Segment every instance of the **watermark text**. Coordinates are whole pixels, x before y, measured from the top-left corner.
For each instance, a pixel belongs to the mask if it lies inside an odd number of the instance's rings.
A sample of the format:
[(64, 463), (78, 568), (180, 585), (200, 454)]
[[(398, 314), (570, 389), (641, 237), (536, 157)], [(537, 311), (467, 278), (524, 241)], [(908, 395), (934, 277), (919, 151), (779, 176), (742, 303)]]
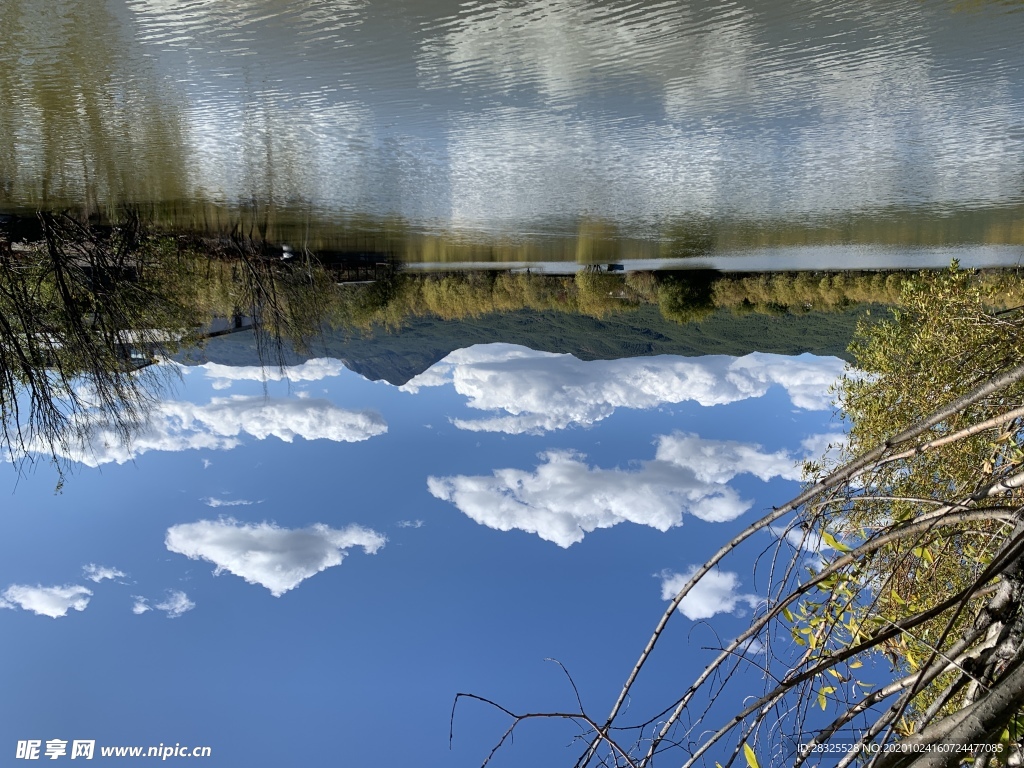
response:
[(63, 758), (92, 760), (96, 757), (108, 757), (157, 758), (164, 760), (171, 758), (211, 757), (212, 749), (208, 746), (190, 746), (177, 743), (172, 745), (160, 743), (156, 746), (96, 746), (96, 740), (29, 739), (17, 741), (15, 758), (20, 760), (59, 759)]

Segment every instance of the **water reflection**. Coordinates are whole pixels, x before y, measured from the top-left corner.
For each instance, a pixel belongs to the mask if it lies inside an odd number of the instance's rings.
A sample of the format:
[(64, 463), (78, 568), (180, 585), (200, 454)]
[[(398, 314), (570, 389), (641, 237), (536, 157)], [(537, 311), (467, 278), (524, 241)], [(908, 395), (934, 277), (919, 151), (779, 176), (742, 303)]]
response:
[(181, 113), (183, 103), (166, 73), (160, 71), (125, 29), (114, 5), (65, 0), (56, 3), (13, 0), (0, 7), (0, 21), (5, 43), (0, 52), (0, 100), (5, 105), (0, 118), (0, 188), (5, 206), (45, 206), (70, 204), (90, 212), (123, 201), (177, 200), (194, 193), (188, 182), (188, 128)]
[[(271, 216), (281, 238), (321, 242), (399, 234), (399, 250), (413, 259), (450, 260), (458, 248), (514, 249), (533, 236), (566, 259), (579, 257), (578, 242), (629, 242), (645, 256), (684, 255), (751, 242), (1018, 243), (1024, 104), (1015, 61), (1022, 17), (1012, 6), (957, 7), (900, 2), (862, 14), (837, 3), (670, 4), (540, 0), (528, 2), (282, 3), (265, 0), (171, 4), (150, 0), (109, 0), (91, 14), (73, 0), (57, 4), (18, 0), (2, 10), (9, 43), (0, 55), (0, 92), (9, 108), (0, 119), (1, 208), (47, 205), (101, 206), (146, 200), (177, 227), (214, 228), (254, 201)], [(606, 233), (597, 238), (579, 234), (595, 225)]]

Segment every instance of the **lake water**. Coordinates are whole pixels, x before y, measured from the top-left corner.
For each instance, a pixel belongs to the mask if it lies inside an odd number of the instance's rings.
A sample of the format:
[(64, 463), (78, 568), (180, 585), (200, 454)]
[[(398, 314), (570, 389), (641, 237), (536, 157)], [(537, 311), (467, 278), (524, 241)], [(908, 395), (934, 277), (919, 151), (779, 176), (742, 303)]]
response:
[(256, 0), (6, 0), (0, 8), (0, 210), (70, 207), (103, 213), (120, 203), (143, 205), (164, 227), (214, 230), (254, 219), (270, 239), (339, 248), (390, 250), (411, 261), (599, 261), (734, 253), (745, 249), (849, 244), (899, 250), (1019, 245), (1024, 241), (1024, 80), (1020, 72), (1024, 17), (1017, 3), (898, 1), (857, 8), (841, 2), (704, 3), (538, 0), (516, 2)]

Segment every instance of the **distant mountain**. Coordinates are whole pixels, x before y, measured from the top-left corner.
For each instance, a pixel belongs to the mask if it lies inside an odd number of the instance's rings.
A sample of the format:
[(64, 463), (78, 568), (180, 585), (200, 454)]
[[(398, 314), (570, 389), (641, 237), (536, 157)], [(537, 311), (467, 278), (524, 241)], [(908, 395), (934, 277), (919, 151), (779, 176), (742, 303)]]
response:
[[(493, 342), (513, 343), (537, 350), (571, 354), (583, 360), (610, 359), (667, 354), (694, 356), (717, 354), (741, 356), (754, 351), (783, 354), (813, 353), (847, 358), (846, 350), (863, 307), (842, 312), (770, 315), (752, 314), (738, 316), (728, 311), (717, 312), (702, 322), (683, 325), (664, 320), (656, 307), (651, 306), (599, 320), (585, 316), (525, 310), (467, 320), (415, 319), (393, 334), (379, 330), (369, 337), (358, 333), (330, 332), (313, 345), (312, 354), (301, 356), (288, 349), (287, 362), (298, 363), (315, 356), (341, 359), (347, 367), (369, 379), (402, 385), (456, 349)], [(260, 365), (260, 361), (251, 331), (212, 338), (203, 350), (197, 350), (181, 361), (187, 363), (215, 362), (228, 365)]]

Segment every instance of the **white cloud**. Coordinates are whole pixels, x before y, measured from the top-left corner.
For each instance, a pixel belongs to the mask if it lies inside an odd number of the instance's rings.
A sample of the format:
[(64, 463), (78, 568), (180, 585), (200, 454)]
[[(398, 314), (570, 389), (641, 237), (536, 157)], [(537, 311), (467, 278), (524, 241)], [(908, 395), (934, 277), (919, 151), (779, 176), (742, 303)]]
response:
[(763, 452), (761, 446), (756, 444), (706, 439), (690, 434), (677, 433), (658, 439), (657, 459), (692, 469), (700, 481), (711, 483), (724, 483), (741, 473), (749, 473), (765, 481), (778, 477), (790, 480), (800, 480), (801, 472), (798, 460), (787, 452), (782, 450), (771, 453)]
[(168, 591), (167, 597), (161, 602), (154, 604), (154, 608), (167, 613), (167, 618), (174, 619), (195, 608), (195, 603), (189, 599), (185, 592), (178, 590)]
[(127, 574), (117, 569), (91, 563), (83, 566), (83, 573), (86, 578), (98, 583), (102, 582), (103, 580), (110, 579), (124, 578)]
[(148, 604), (148, 599), (142, 596), (133, 595), (134, 603), (131, 611), (136, 615), (141, 615), (153, 609)]
[[(709, 618), (719, 613), (741, 613), (744, 607), (756, 608), (762, 601), (762, 597), (752, 594), (739, 593), (740, 581), (737, 573), (713, 569), (704, 575), (680, 603), (678, 610), (692, 620), (697, 620)], [(672, 600), (694, 574), (698, 571), (698, 566), (692, 566), (683, 574), (666, 571), (661, 573), (663, 600)]]
[(227, 389), (236, 381), (254, 381), (261, 382), (286, 380), (290, 382), (302, 382), (317, 381), (338, 375), (346, 369), (342, 360), (328, 358), (316, 358), (294, 366), (279, 367), (249, 366), (233, 366), (210, 362), (197, 366), (182, 366), (183, 370), (190, 372), (201, 370), (212, 383), (213, 389)]
[(53, 618), (65, 617), (69, 610), (84, 611), (88, 604), (93, 593), (86, 587), (79, 585), (71, 585), (44, 587), (40, 585), (33, 586), (16, 584), (9, 587), (0, 595), (0, 608), (19, 608)]
[(396, 526), (403, 528), (414, 528), (418, 529), (424, 526), (425, 522), (422, 520), (416, 519), (418, 520), (403, 520), (398, 522)]
[(83, 442), (65, 456), (93, 467), (113, 462), (124, 463), (150, 451), (180, 451), (194, 449), (231, 449), (241, 444), (244, 434), (261, 441), (272, 436), (289, 443), (298, 438), (309, 440), (323, 439), (339, 442), (362, 441), (387, 432), (387, 425), (382, 416), (375, 412), (345, 410), (324, 399), (237, 397), (215, 398), (205, 405), (179, 401), (164, 401), (155, 406), (147, 422), (141, 425), (135, 433), (130, 446), (126, 446), (114, 430), (101, 423), (87, 425)]
[(759, 445), (703, 439), (693, 435), (678, 433), (659, 437), (654, 460), (641, 463), (638, 469), (604, 469), (587, 465), (582, 454), (552, 450), (541, 455), (542, 463), (532, 472), (510, 468), (495, 470), (491, 476), (428, 477), (428, 491), (437, 498), (450, 502), (476, 522), (504, 532), (515, 529), (531, 532), (564, 548), (583, 540), (586, 533), (626, 522), (647, 525), (663, 532), (682, 523), (685, 512), (711, 522), (733, 520), (752, 506), (725, 483), (740, 474), (749, 473), (766, 480), (776, 477), (796, 480), (795, 459), (784, 452), (764, 453)]
[(450, 384), (468, 400), (469, 407), (497, 414), (490, 418), (453, 420), (461, 430), (537, 434), (574, 425), (588, 426), (609, 417), (618, 408), (649, 408), (691, 400), (705, 406), (725, 404), (765, 395), (772, 386), (783, 386), (795, 408), (821, 410), (831, 407), (830, 387), (844, 371), (845, 363), (837, 358), (807, 355), (791, 356), (755, 353), (743, 357), (713, 356), (689, 358), (669, 355), (615, 360), (582, 361), (570, 355), (541, 352), (510, 344), (486, 344), (455, 351), (401, 388), (412, 393), (422, 388)]
[(203, 469), (207, 469), (212, 465), (211, 461), (207, 459), (203, 459), (202, 461)]
[(276, 598), (296, 587), (304, 580), (327, 568), (341, 564), (349, 548), (361, 546), (367, 554), (376, 553), (386, 542), (384, 535), (354, 524), (338, 531), (320, 523), (301, 529), (288, 529), (266, 522), (255, 524), (225, 518), (218, 520), (207, 520), (173, 526), (168, 529), (165, 544), (170, 551), (182, 554), (192, 559), (203, 559), (216, 565), (215, 574), (230, 572), (250, 583), (265, 586)]
[(201, 500), (208, 506), (214, 508), (236, 506), (246, 506), (262, 502), (256, 502), (244, 499), (221, 499), (214, 497), (208, 497)]

